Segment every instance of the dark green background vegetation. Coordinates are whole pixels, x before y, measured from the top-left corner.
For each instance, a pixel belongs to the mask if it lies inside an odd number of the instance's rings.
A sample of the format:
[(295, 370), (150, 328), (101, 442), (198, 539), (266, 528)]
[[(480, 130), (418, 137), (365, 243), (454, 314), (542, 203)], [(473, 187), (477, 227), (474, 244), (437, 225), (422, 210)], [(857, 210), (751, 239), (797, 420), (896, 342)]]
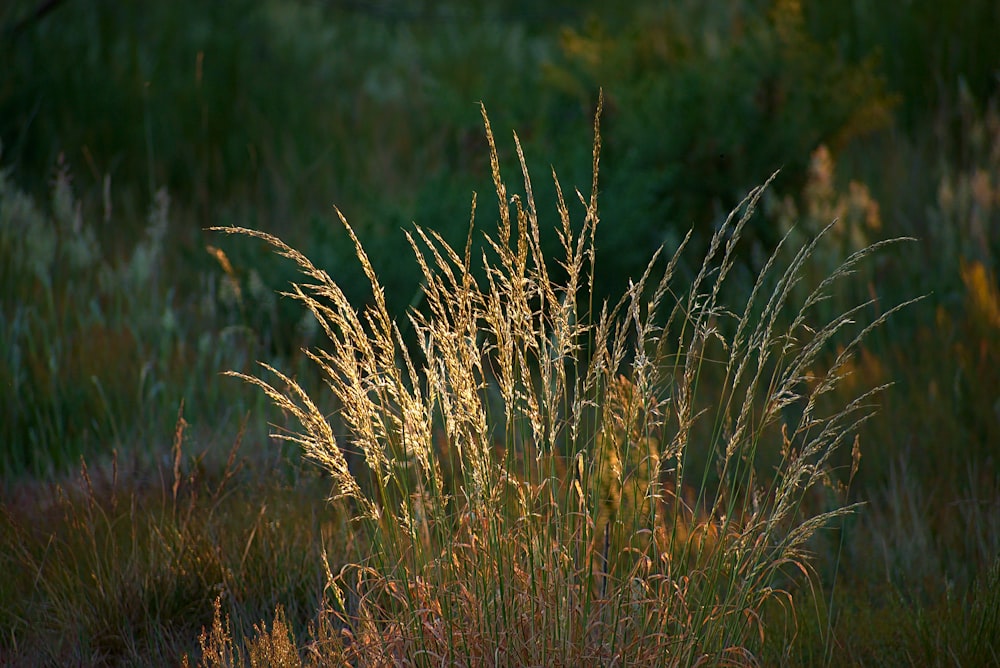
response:
[[(80, 461), (108, 462), (112, 449), (149, 477), (166, 460), (179, 407), (211, 460), (223, 460), (244, 414), (251, 460), (274, 461), (277, 446), (266, 444), (266, 420), (281, 422), (251, 389), (218, 374), (227, 369), (249, 371), (258, 358), (307, 377), (300, 349), (319, 340), (292, 302), (274, 296), (295, 274), (256, 241), (207, 233), (209, 225), (241, 225), (276, 233), (332, 273), (360, 307), (371, 295), (332, 206), (339, 207), (357, 230), (398, 314), (419, 303), (418, 270), (401, 231), (419, 223), (459, 245), (467, 233), (471, 192), (481, 193), (477, 226), (493, 225), (489, 160), (477, 104), (484, 101), (499, 139), (508, 179), (518, 174), (508, 135), (516, 130), (535, 178), (537, 201), (551, 203), (550, 165), (567, 190), (589, 188), (591, 122), (600, 88), (604, 91), (599, 290), (617, 295), (661, 244), (671, 251), (690, 228), (697, 248), (748, 190), (782, 169), (750, 233), (757, 249), (742, 260), (749, 276), (792, 224), (810, 235), (838, 215), (844, 218), (818, 274), (863, 244), (894, 236), (911, 236), (855, 282), (874, 299), (873, 312), (920, 294), (928, 297), (881, 329), (854, 367), (859, 387), (895, 380), (878, 417), (862, 429), (863, 467), (852, 494), (871, 505), (847, 528), (838, 595), (840, 657), (936, 663), (951, 650), (973, 662), (998, 650), (970, 641), (963, 609), (979, 610), (997, 632), (1000, 599), (983, 584), (1000, 546), (1000, 289), (996, 280), (1000, 247), (1000, 4), (987, 0), (860, 3), (781, 0), (683, 0), (669, 3), (539, 2), (355, 2), (288, 0), (130, 2), (64, 0), (37, 18), (35, 1), (0, 6), (0, 476), (11, 500), (23, 486), (66, 476)], [(22, 634), (32, 595), (0, 587), (0, 626)], [(288, 454), (279, 465), (290, 485), (302, 475)], [(210, 598), (194, 597), (199, 624), (210, 618)]]

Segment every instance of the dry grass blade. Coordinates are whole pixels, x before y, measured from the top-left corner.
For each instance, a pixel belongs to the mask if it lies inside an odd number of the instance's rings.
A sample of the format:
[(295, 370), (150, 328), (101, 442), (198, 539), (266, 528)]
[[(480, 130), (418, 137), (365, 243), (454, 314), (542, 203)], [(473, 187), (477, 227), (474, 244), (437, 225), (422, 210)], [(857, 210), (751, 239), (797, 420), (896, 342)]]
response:
[[(386, 296), (358, 237), (341, 215), (371, 289), (374, 303), (358, 315), (329, 276), (281, 241), (260, 232), (225, 228), (266, 240), (312, 280), (289, 293), (309, 307), (333, 345), (310, 353), (334, 393), (347, 443), (365, 459), (350, 465), (329, 421), (294, 380), (265, 364), (285, 389), (242, 375), (301, 423), (303, 434), (280, 436), (294, 441), (333, 476), (339, 494), (356, 502), (359, 526), (372, 548), (371, 559), (333, 576), (340, 618), (350, 639), (342, 657), (360, 665), (636, 663), (640, 665), (751, 664), (765, 632), (762, 611), (770, 600), (789, 600), (780, 587), (790, 570), (808, 574), (806, 548), (814, 533), (852, 506), (800, 513), (806, 492), (826, 480), (831, 456), (868, 416), (873, 390), (822, 416), (817, 399), (838, 383), (845, 358), (894, 308), (854, 332), (833, 367), (806, 392), (814, 367), (830, 343), (867, 310), (864, 302), (825, 322), (814, 322), (813, 307), (879, 245), (851, 256), (799, 304), (790, 304), (822, 234), (801, 248), (779, 273), (784, 240), (766, 261), (740, 308), (729, 308), (741, 234), (770, 182), (752, 191), (715, 233), (693, 282), (678, 293), (674, 274), (689, 234), (657, 277), (660, 250), (617, 302), (594, 312), (595, 232), (598, 221), (599, 114), (594, 125), (593, 180), (582, 227), (575, 231), (556, 175), (560, 281), (548, 269), (526, 157), (514, 136), (525, 192), (510, 195), (501, 174), (494, 135), (482, 109), (499, 217), (498, 233), (485, 235), (480, 267), (473, 268), (472, 222), (464, 252), (456, 252), (439, 234), (418, 227), (406, 235), (423, 277), (423, 307), (409, 314), (418, 347), (411, 351), (390, 316)], [(282, 631), (277, 618), (265, 651), (281, 652)], [(767, 452), (783, 455), (775, 472), (761, 469)], [(788, 409), (802, 404), (802, 418), (789, 423)]]

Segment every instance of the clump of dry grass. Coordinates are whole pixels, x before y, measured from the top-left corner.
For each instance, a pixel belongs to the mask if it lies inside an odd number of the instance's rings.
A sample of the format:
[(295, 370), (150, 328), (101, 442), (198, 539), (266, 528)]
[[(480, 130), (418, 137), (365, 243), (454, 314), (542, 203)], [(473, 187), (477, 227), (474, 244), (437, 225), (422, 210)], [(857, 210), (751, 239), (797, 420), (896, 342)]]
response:
[[(816, 531), (852, 507), (802, 508), (809, 491), (830, 481), (831, 457), (872, 412), (873, 388), (830, 414), (821, 414), (818, 399), (838, 384), (845, 363), (863, 338), (895, 310), (885, 311), (866, 326), (854, 326), (869, 304), (860, 304), (826, 321), (814, 322), (816, 308), (855, 265), (884, 244), (865, 247), (792, 305), (802, 273), (824, 230), (779, 270), (780, 248), (771, 255), (736, 311), (727, 307), (739, 239), (764, 190), (757, 187), (715, 233), (700, 270), (684, 293), (676, 292), (674, 272), (687, 241), (664, 263), (659, 250), (617, 303), (593, 305), (600, 131), (596, 118), (591, 191), (579, 231), (554, 173), (562, 255), (556, 268), (543, 256), (536, 204), (520, 143), (514, 138), (523, 173), (523, 192), (512, 195), (501, 176), (494, 137), (483, 110), (500, 220), (474, 265), (472, 223), (464, 252), (421, 227), (407, 235), (423, 274), (426, 307), (409, 315), (418, 343), (411, 349), (389, 314), (386, 298), (362, 244), (341, 214), (373, 291), (372, 304), (359, 314), (333, 279), (302, 254), (271, 235), (247, 229), (219, 228), (263, 239), (298, 264), (306, 279), (289, 293), (310, 309), (331, 342), (327, 349), (309, 351), (339, 404), (339, 432), (295, 380), (263, 363), (278, 383), (240, 374), (301, 423), (301, 433), (279, 436), (295, 442), (333, 477), (336, 502), (346, 504), (372, 548), (368, 559), (331, 576), (331, 614), (343, 631), (325, 659), (364, 665), (404, 664), (525, 665), (751, 663), (765, 633), (760, 612), (769, 601), (789, 602), (782, 584), (808, 575), (808, 543)], [(842, 352), (818, 378), (811, 371), (836, 338)]]
[[(212, 623), (213, 599), (231, 616), (236, 639), (243, 636), (281, 600), (291, 624), (302, 623), (314, 614), (325, 583), (321, 559), (325, 548), (338, 563), (349, 547), (329, 537), (343, 535), (334, 512), (317, 512), (304, 501), (322, 492), (323, 486), (309, 476), (298, 477), (294, 489), (283, 479), (282, 470), (245, 455), (242, 430), (221, 462), (209, 450), (193, 449), (183, 414), (178, 416), (171, 457), (150, 468), (136, 456), (113, 456), (109, 462), (82, 463), (78, 473), (56, 481), (25, 481), (0, 496), (0, 623), (0, 665), (114, 665), (147, 666), (177, 665), (198, 647), (199, 629)], [(273, 625), (271, 643), (257, 643), (259, 651), (280, 652), (280, 626)]]

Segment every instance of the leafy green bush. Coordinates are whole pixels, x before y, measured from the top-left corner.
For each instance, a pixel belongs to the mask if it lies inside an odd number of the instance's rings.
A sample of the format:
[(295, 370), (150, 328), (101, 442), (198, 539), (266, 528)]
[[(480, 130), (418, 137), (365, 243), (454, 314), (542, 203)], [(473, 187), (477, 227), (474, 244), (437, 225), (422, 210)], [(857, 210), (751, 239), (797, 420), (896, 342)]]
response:
[[(798, 2), (754, 3), (681, 3), (659, 9), (636, 12), (627, 30), (609, 33), (597, 22), (582, 31), (565, 31), (562, 44), (568, 62), (551, 70), (552, 82), (586, 99), (599, 84), (607, 91), (610, 107), (605, 138), (611, 174), (603, 207), (614, 223), (600, 235), (599, 247), (609, 257), (608, 276), (638, 276), (646, 250), (664, 244), (675, 249), (684, 230), (695, 224), (697, 248), (704, 249), (718, 220), (761, 176), (782, 168), (778, 191), (803, 183), (809, 154), (821, 144), (841, 145), (889, 122), (892, 102), (872, 62), (849, 65), (831, 46), (810, 37)], [(762, 244), (765, 257), (781, 235), (758, 225), (747, 234)]]
[(862, 62), (874, 56), (889, 89), (901, 96), (900, 112), (906, 128), (912, 132), (920, 132), (929, 116), (941, 114), (954, 118), (957, 87), (960, 83), (968, 89), (983, 109), (1000, 91), (996, 65), (1000, 60), (1000, 45), (994, 37), (994, 27), (1000, 23), (1000, 6), (990, 0), (969, 0), (959, 3), (942, 3), (931, 0), (913, 0), (908, 3), (835, 3), (808, 0), (802, 3), (804, 16), (810, 33), (833, 46), (849, 62)]

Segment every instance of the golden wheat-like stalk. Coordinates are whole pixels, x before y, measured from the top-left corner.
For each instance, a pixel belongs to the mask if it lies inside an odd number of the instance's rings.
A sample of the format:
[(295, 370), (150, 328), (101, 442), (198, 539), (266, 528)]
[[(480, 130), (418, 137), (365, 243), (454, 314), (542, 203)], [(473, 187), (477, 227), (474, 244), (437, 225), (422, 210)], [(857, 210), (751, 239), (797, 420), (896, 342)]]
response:
[[(511, 195), (502, 177), (495, 139), (483, 108), (499, 220), (479, 251), (474, 241), (475, 197), (466, 247), (456, 251), (438, 233), (418, 227), (407, 235), (423, 278), (424, 306), (408, 315), (418, 344), (411, 350), (392, 319), (383, 289), (353, 228), (340, 216), (372, 289), (372, 302), (359, 314), (330, 276), (277, 238), (255, 230), (222, 228), (265, 240), (297, 264), (307, 280), (288, 293), (310, 309), (331, 342), (326, 349), (309, 352), (334, 394), (346, 443), (335, 438), (333, 425), (295, 381), (266, 363), (277, 384), (241, 374), (302, 424), (302, 432), (288, 437), (332, 475), (338, 497), (350, 500), (371, 544), (372, 559), (334, 577), (347, 636), (346, 651), (358, 665), (443, 662), (573, 664), (583, 661), (683, 664), (704, 660), (748, 661), (762, 605), (776, 595), (786, 564), (805, 565), (808, 542), (819, 528), (850, 508), (821, 509), (801, 517), (804, 494), (827, 479), (831, 455), (870, 413), (874, 389), (829, 415), (821, 415), (819, 398), (839, 383), (840, 371), (863, 338), (897, 309), (890, 309), (854, 332), (827, 373), (813, 374), (830, 341), (846, 332), (868, 307), (863, 303), (827, 322), (813, 323), (814, 309), (856, 265), (884, 244), (858, 251), (793, 308), (794, 289), (824, 233), (796, 251), (782, 271), (783, 243), (768, 257), (738, 312), (727, 306), (741, 235), (768, 184), (752, 191), (715, 233), (688, 289), (677, 293), (674, 274), (690, 235), (665, 263), (659, 250), (618, 302), (594, 305), (600, 110), (595, 119), (591, 195), (576, 194), (587, 212), (576, 230), (555, 174), (561, 279), (556, 279), (543, 253), (536, 204), (522, 146), (514, 135), (524, 191)], [(776, 471), (762, 472), (757, 460), (768, 446), (781, 457)], [(363, 472), (348, 464), (347, 450), (362, 453)], [(798, 406), (802, 416), (792, 421), (787, 411)]]

